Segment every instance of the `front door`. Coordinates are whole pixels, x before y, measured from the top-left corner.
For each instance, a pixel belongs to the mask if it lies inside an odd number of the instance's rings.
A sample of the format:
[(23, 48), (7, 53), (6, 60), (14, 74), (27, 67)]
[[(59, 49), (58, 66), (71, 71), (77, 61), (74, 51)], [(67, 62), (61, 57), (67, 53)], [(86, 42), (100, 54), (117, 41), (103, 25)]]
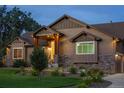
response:
[(124, 73), (124, 57), (122, 57), (121, 66), (121, 72)]
[(55, 42), (54, 41), (50, 41), (48, 45), (48, 47), (47, 45), (44, 49), (48, 57), (48, 60), (50, 64), (53, 63), (54, 63), (55, 51)]

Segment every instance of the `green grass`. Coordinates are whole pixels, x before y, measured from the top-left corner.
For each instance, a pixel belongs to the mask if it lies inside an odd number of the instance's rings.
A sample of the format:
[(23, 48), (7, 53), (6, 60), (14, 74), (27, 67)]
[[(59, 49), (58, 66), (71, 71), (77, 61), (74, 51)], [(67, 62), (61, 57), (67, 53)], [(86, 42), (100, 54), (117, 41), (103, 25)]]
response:
[(76, 85), (82, 81), (78, 78), (68, 77), (55, 77), (51, 76), (47, 77), (41, 77), (40, 81), (37, 77), (28, 75), (29, 76), (24, 76), (16, 74), (15, 73), (20, 69), (13, 68), (9, 69), (11, 68), (0, 68), (0, 88), (53, 88), (64, 87), (68, 87), (72, 85)]

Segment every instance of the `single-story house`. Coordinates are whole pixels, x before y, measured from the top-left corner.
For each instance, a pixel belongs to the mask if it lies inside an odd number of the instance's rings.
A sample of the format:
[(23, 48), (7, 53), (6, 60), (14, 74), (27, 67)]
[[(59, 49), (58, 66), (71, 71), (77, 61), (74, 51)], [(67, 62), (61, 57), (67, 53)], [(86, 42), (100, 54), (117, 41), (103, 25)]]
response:
[[(39, 29), (33, 33), (33, 38), (32, 36), (33, 44), (31, 44), (28, 42), (20, 38), (12, 42), (9, 46), (11, 51), (14, 51), (8, 53), (9, 55), (7, 56), (11, 57), (9, 60), (13, 58), (14, 60), (17, 56), (17, 54), (20, 58), (24, 58), (24, 59), (29, 61), (28, 55), (29, 56), (33, 49), (33, 45), (37, 47), (43, 47), (47, 54), (49, 59), (49, 64), (53, 64), (56, 65), (61, 62), (63, 64), (67, 66), (71, 65), (75, 65), (79, 67), (81, 66), (86, 67), (93, 67), (100, 68), (106, 72), (111, 73), (117, 73), (124, 72), (124, 26), (124, 22), (108, 23), (91, 25), (76, 19), (70, 16), (66, 15), (64, 15), (51, 24), (47, 26), (44, 26)], [(22, 45), (24, 50), (23, 55), (24, 53), (23, 57), (21, 56), (19, 52), (21, 52), (22, 48), (18, 48), (20, 47), (20, 45), (16, 43), (21, 42), (19, 41), (20, 39), (23, 44)], [(15, 49), (14, 45), (15, 46), (17, 47)], [(18, 51), (18, 53), (15, 52)]]
[(31, 32), (27, 32), (25, 33), (19, 37), (17, 37), (12, 41), (10, 41), (6, 49), (6, 55), (7, 53), (6, 58), (6, 65), (8, 66), (12, 66), (15, 59), (16, 60), (21, 59), (25, 61), (30, 64), (30, 56), (33, 50), (34, 46), (32, 34)]

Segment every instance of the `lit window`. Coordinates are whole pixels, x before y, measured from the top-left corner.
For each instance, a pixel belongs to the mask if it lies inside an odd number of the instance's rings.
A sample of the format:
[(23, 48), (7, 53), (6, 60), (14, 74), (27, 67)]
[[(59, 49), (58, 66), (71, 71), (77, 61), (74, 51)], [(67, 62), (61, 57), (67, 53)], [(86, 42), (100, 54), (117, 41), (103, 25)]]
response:
[(77, 55), (84, 54), (94, 54), (95, 52), (95, 45), (94, 41), (88, 41), (84, 42), (77, 42), (76, 45), (76, 53)]
[(13, 48), (13, 59), (23, 59), (23, 48), (21, 47), (16, 47), (18, 48)]

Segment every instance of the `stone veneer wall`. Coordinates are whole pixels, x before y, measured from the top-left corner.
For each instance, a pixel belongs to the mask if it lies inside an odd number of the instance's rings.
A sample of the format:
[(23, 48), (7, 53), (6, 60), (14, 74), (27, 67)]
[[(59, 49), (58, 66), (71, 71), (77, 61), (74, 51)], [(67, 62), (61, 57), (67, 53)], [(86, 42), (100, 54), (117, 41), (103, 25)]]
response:
[(67, 67), (71, 66), (72, 65), (76, 65), (78, 67), (82, 67), (90, 69), (91, 68), (98, 68), (105, 72), (106, 74), (110, 74), (115, 73), (115, 61), (113, 60), (113, 56), (111, 55), (100, 55), (99, 57), (99, 61), (96, 63), (84, 63), (78, 64), (80, 63), (73, 62), (73, 58), (68, 58), (70, 57), (63, 55), (65, 56), (61, 56), (61, 60), (64, 66)]

